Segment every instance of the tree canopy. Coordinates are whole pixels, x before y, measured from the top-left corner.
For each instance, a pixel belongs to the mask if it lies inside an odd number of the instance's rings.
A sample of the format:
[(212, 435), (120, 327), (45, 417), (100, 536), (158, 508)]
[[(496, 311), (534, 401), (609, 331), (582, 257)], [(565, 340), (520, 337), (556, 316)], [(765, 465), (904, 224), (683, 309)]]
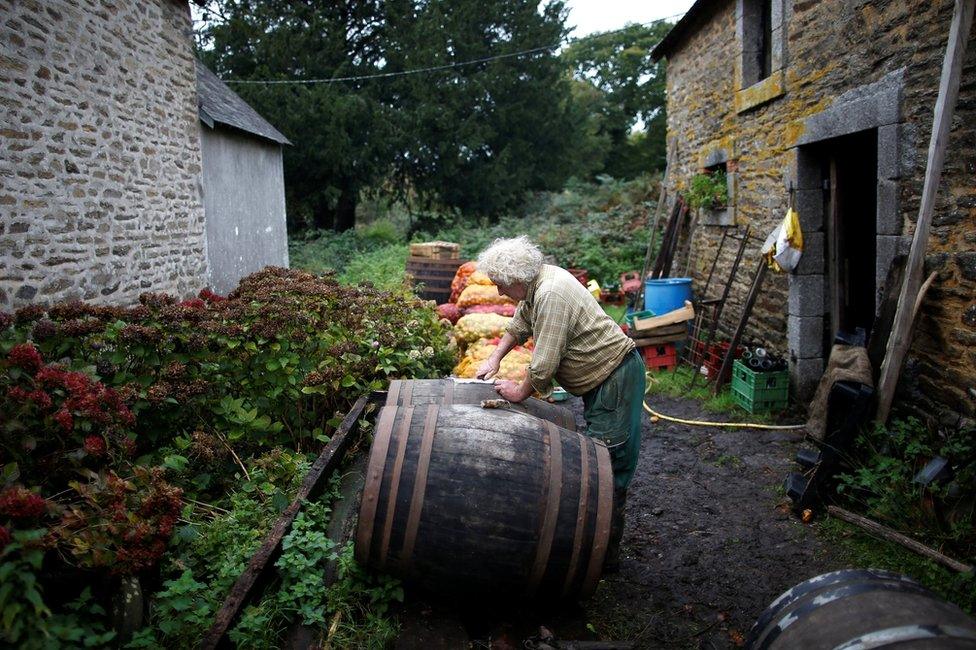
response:
[[(611, 141), (604, 172), (618, 178), (630, 178), (653, 169), (663, 168), (665, 160), (666, 106), (665, 63), (651, 60), (651, 50), (672, 27), (671, 23), (659, 21), (649, 24), (630, 24), (622, 29), (596, 34), (574, 41), (567, 47), (562, 56), (576, 78), (591, 85), (600, 91), (604, 100), (600, 109), (602, 116), (602, 131)], [(643, 129), (635, 132), (634, 128), (639, 122), (643, 124)]]
[[(560, 56), (556, 50), (566, 37), (566, 10), (561, 0), (540, 3), (515, 0), (210, 0), (200, 31), (200, 56), (223, 80), (280, 81), (284, 84), (229, 84), (294, 143), (285, 149), (286, 190), (291, 224), (346, 229), (354, 225), (356, 205), (363, 191), (380, 191), (473, 215), (496, 215), (519, 204), (527, 192), (560, 189), (571, 175), (584, 178), (603, 172), (629, 178), (663, 161), (663, 70), (649, 62), (649, 52), (661, 27), (628, 26), (625, 30), (575, 42)], [(648, 128), (644, 137), (630, 135), (638, 117)]]

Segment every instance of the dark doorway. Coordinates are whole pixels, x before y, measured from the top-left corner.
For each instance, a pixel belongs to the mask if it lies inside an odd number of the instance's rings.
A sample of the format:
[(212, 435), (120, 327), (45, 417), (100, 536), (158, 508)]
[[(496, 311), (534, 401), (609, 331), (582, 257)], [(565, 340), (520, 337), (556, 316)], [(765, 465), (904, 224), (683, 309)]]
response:
[(877, 132), (872, 129), (828, 141), (823, 143), (826, 166), (825, 173), (827, 184), (827, 263), (828, 283), (827, 306), (830, 312), (832, 337), (840, 330), (853, 333), (858, 326), (870, 333), (875, 313), (876, 276)]

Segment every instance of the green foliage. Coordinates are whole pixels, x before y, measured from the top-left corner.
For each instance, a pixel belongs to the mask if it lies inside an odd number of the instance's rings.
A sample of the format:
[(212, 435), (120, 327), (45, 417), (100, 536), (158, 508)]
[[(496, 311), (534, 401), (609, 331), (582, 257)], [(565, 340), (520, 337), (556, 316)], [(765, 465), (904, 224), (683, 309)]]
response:
[[(856, 455), (849, 459), (851, 470), (838, 476), (838, 494), (868, 516), (947, 551), (951, 555), (959, 555), (971, 562), (976, 558), (976, 528), (974, 524), (974, 501), (976, 481), (976, 430), (960, 427), (931, 430), (915, 418), (894, 421), (888, 428), (879, 426), (862, 432), (855, 445)], [(926, 487), (914, 482), (913, 477), (936, 455), (948, 459), (953, 473), (952, 481)]]
[(725, 172), (721, 170), (699, 174), (692, 178), (685, 197), (691, 207), (696, 209), (700, 208), (713, 209), (725, 207), (728, 201), (727, 176)]
[(338, 280), (343, 283), (352, 285), (367, 282), (371, 283), (379, 289), (393, 291), (402, 289), (404, 285), (406, 269), (406, 260), (409, 253), (407, 244), (398, 243), (389, 245), (367, 252), (352, 260), (338, 276)]
[(53, 613), (44, 600), (43, 587), (38, 578), (44, 558), (43, 537), (48, 531), (42, 529), (14, 531), (11, 541), (0, 550), (0, 638), (7, 646), (29, 649), (51, 649), (69, 646), (82, 647), (102, 647), (113, 640), (115, 632), (108, 629), (106, 611), (97, 603), (93, 602), (91, 590), (86, 587), (78, 597), (66, 605), (63, 612)]
[[(442, 376), (454, 363), (447, 338), (431, 307), (406, 293), (340, 285), (334, 278), (278, 268), (248, 276), (228, 299), (202, 291), (201, 298), (180, 302), (166, 295), (145, 294), (137, 308), (105, 307), (75, 302), (46, 307), (24, 307), (12, 315), (0, 313), (0, 448), (3, 452), (0, 492), (0, 571), (10, 578), (0, 589), (0, 621), (8, 638), (96, 638), (105, 633), (96, 615), (108, 594), (96, 593), (92, 604), (76, 615), (63, 607), (63, 598), (49, 607), (42, 599), (42, 586), (54, 576), (64, 579), (103, 579), (109, 571), (131, 575), (155, 568), (163, 554), (166, 583), (154, 608), (154, 626), (133, 643), (179, 645), (194, 637), (230, 587), (280, 512), (288, 505), (309, 466), (306, 453), (326, 443), (343, 414), (361, 393), (384, 386), (390, 378)], [(390, 228), (374, 227), (364, 236), (381, 246), (390, 239)], [(21, 547), (23, 532), (37, 529), (44, 542)], [(249, 619), (256, 629), (267, 629), (257, 612)], [(30, 550), (21, 560), (12, 554), (19, 549)]]
[[(339, 495), (337, 476), (321, 499), (304, 503), (282, 543), (282, 552), (275, 564), (278, 576), (257, 603), (246, 608), (237, 624), (229, 632), (230, 639), (240, 648), (281, 648), (282, 634), (294, 621), (319, 630), (323, 636), (330, 634), (333, 647), (383, 647), (395, 637), (396, 624), (389, 616), (390, 605), (403, 599), (402, 587), (390, 577), (364, 572), (354, 561), (352, 543), (339, 550), (327, 534), (332, 514), (330, 505)], [(141, 631), (127, 647), (195, 648), (212, 622), (213, 615), (278, 515), (270, 495), (283, 490), (291, 497), (310, 466), (307, 461), (280, 449), (255, 460), (249, 467), (250, 480), (231, 499), (228, 510), (217, 514), (210, 521), (193, 524), (194, 531), (167, 564), (163, 589), (154, 594), (150, 626)], [(326, 585), (326, 576), (332, 566), (335, 583)]]
[(877, 568), (908, 575), (944, 599), (959, 606), (970, 615), (976, 614), (976, 577), (972, 574), (962, 574), (944, 567), (897, 544), (874, 537), (857, 527), (839, 519), (828, 517), (815, 527), (818, 535), (839, 555), (839, 559), (849, 566)]
[[(548, 49), (529, 56), (499, 59), (422, 74), (325, 83), (234, 86), (239, 93), (294, 143), (284, 151), (290, 217), (294, 225), (345, 230), (352, 226), (360, 196), (369, 191), (416, 196), (423, 202), (459, 208), (470, 214), (493, 214), (519, 202), (527, 191), (559, 188), (570, 175), (578, 172), (575, 154), (588, 116), (573, 104), (563, 61)], [(322, 79), (377, 75), (508, 54), (558, 42), (565, 36), (565, 10), (559, 1), (539, 5), (505, 0), (435, 0), (419, 3), (348, 0), (324, 3), (212, 0), (201, 33), (201, 57), (219, 76), (240, 79)]]
[[(599, 114), (599, 133), (609, 140), (610, 145), (603, 172), (619, 178), (633, 178), (663, 167), (665, 163), (666, 102), (665, 97), (665, 63), (651, 60), (651, 50), (674, 25), (660, 21), (649, 25), (630, 24), (623, 29), (589, 36), (572, 42), (561, 55), (577, 79), (599, 91), (603, 101), (593, 107)], [(640, 119), (644, 129), (636, 134), (632, 130)]]
[[(384, 232), (404, 232), (413, 227), (412, 241), (437, 239), (461, 243), (462, 258), (471, 259), (495, 238), (527, 234), (562, 266), (587, 268), (590, 276), (603, 283), (617, 281), (621, 273), (642, 268), (647, 242), (649, 212), (656, 202), (657, 180), (646, 177), (623, 182), (602, 176), (598, 183), (572, 183), (563, 192), (538, 194), (522, 214), (505, 217), (496, 221), (464, 219), (453, 213), (429, 212), (420, 217), (398, 212), (403, 206), (384, 206), (385, 216), (377, 221)], [(404, 242), (380, 247), (366, 243), (370, 225), (361, 229), (336, 235), (323, 232), (311, 237), (295, 239), (291, 244), (291, 261), (297, 267), (313, 270), (336, 268), (341, 282), (369, 281), (381, 288), (401, 286), (407, 250)], [(345, 247), (358, 251), (355, 255), (338, 251)]]

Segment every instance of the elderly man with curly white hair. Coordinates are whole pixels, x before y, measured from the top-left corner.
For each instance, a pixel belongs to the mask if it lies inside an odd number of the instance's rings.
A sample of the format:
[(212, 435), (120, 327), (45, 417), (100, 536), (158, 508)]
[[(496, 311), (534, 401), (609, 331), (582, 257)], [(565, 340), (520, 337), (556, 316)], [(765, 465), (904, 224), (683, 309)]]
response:
[(640, 446), (642, 401), (645, 387), (645, 366), (633, 342), (602, 309), (586, 288), (566, 270), (544, 263), (542, 251), (524, 236), (508, 239), (497, 239), (478, 256), (477, 267), (497, 285), (499, 293), (520, 302), (514, 316), (496, 350), (478, 369), (477, 378), (488, 379), (497, 374), (502, 359), (514, 346), (533, 336), (535, 348), (527, 376), (522, 382), (500, 381), (495, 390), (510, 402), (521, 402), (536, 392), (546, 395), (551, 392), (554, 378), (567, 391), (583, 398), (587, 434), (605, 442), (610, 451), (615, 482), (614, 515), (606, 569), (615, 569), (622, 530), (626, 490), (635, 470)]

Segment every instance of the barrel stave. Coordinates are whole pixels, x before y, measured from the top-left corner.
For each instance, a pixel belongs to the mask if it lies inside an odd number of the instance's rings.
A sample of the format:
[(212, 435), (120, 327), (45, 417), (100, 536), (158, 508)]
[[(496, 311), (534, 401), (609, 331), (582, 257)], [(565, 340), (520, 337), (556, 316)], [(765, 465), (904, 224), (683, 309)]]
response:
[[(390, 571), (435, 590), (532, 596), (536, 592), (554, 597), (584, 595), (595, 586), (593, 564), (601, 562), (606, 538), (594, 545), (594, 538), (609, 534), (600, 527), (601, 517), (609, 521), (612, 479), (607, 452), (591, 440), (525, 414), (509, 411), (489, 411), (473, 405), (390, 407), (381, 409), (370, 462), (383, 476), (362, 500), (376, 505), (365, 510), (373, 519), (361, 518), (357, 532), (357, 560)], [(431, 424), (431, 408), (436, 414), (423, 485), (415, 479), (422, 460), (422, 443)], [(395, 487), (392, 475), (396, 466), (400, 469)], [(417, 494), (424, 498), (418, 510)], [(584, 451), (587, 473), (583, 477)], [(415, 530), (411, 547), (411, 525)]]

